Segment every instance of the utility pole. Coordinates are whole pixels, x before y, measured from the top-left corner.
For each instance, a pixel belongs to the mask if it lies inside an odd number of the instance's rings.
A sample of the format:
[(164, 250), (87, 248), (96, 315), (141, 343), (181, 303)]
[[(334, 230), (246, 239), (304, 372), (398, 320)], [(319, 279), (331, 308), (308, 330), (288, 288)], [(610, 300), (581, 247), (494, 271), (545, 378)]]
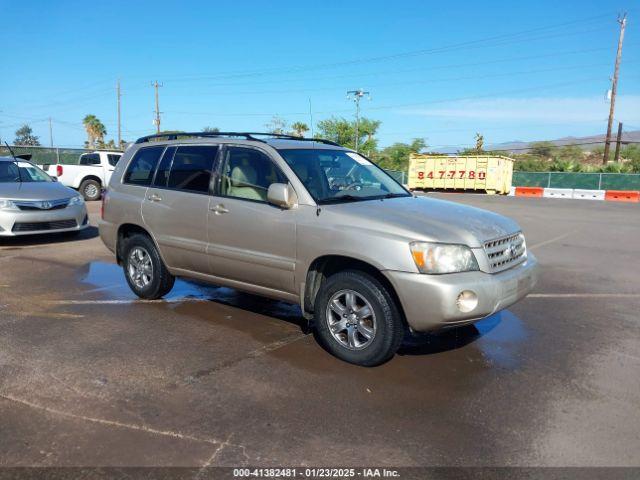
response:
[(619, 161), (620, 149), (621, 149), (622, 137), (623, 123), (619, 121), (617, 135), (616, 146), (614, 156), (614, 161), (617, 162)]
[(52, 125), (52, 121), (51, 117), (48, 118), (49, 124), (50, 142), (50, 147), (53, 148), (53, 140)]
[(611, 96), (610, 109), (608, 121), (607, 132), (605, 140), (605, 145), (603, 157), (603, 164), (608, 163), (612, 130), (615, 108), (615, 103), (619, 71), (626, 23), (626, 12), (622, 17), (617, 20), (620, 25), (620, 31), (613, 77), (612, 83)]
[(160, 114), (163, 113), (159, 111), (159, 87), (162, 87), (163, 85), (158, 83), (156, 80), (152, 85), (155, 89), (155, 116), (154, 123), (156, 126), (156, 131), (159, 135), (161, 122)]
[(121, 135), (121, 96), (120, 81), (118, 78), (117, 83), (116, 91), (117, 95), (117, 131), (118, 129), (117, 138), (117, 148), (120, 148), (122, 140)]
[(366, 91), (362, 89), (347, 91), (347, 98), (351, 99), (355, 102), (356, 108), (356, 114), (355, 137), (355, 148), (356, 152), (358, 151), (359, 135), (359, 130), (360, 108), (360, 101), (362, 97), (367, 96), (370, 100), (370, 92)]

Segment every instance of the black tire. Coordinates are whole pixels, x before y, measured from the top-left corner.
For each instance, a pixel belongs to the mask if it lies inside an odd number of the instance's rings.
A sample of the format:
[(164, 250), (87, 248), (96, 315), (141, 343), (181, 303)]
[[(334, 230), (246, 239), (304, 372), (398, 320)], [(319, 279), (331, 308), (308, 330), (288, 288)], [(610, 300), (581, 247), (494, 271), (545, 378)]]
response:
[[(145, 299), (158, 299), (169, 293), (173, 287), (175, 280), (175, 276), (171, 275), (161, 258), (157, 249), (154, 243), (149, 236), (142, 234), (135, 234), (125, 239), (121, 250), (123, 259), (122, 263), (125, 277), (130, 288), (139, 297)], [(143, 285), (136, 284), (129, 272), (132, 265), (131, 255), (134, 250), (146, 252), (152, 268), (149, 277), (148, 283)]]
[[(333, 275), (324, 281), (316, 297), (314, 308), (314, 324), (317, 341), (331, 354), (347, 362), (368, 367), (379, 365), (392, 358), (402, 343), (405, 329), (401, 314), (393, 298), (383, 284), (372, 276), (361, 271), (353, 270), (347, 270)], [(353, 291), (363, 300), (368, 302), (375, 316), (375, 333), (369, 344), (359, 349), (351, 349), (336, 339), (330, 330), (328, 316), (329, 301), (335, 296), (346, 290)], [(344, 342), (348, 342), (348, 333), (341, 333)], [(341, 316), (336, 314), (337, 319)]]
[(86, 201), (96, 201), (100, 199), (102, 194), (101, 189), (102, 188), (100, 182), (91, 179), (87, 179), (82, 182), (80, 186), (79, 191), (85, 200)]

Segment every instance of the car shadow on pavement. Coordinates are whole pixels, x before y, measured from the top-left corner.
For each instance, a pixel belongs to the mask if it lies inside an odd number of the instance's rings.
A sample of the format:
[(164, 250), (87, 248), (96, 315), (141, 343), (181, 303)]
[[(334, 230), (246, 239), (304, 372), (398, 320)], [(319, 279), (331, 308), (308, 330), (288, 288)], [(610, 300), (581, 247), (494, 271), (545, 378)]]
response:
[(414, 334), (406, 335), (401, 347), (398, 352), (398, 355), (423, 355), (434, 354), (461, 348), (475, 341), (481, 337), (487, 334), (500, 324), (501, 320), (500, 314), (495, 314), (483, 320), (481, 328), (473, 324), (445, 330), (436, 333)]
[(14, 237), (0, 237), (0, 249), (7, 250), (18, 249), (22, 247), (61, 243), (76, 241), (81, 241), (93, 239), (99, 235), (98, 227), (90, 226), (81, 231), (50, 234), (27, 235)]

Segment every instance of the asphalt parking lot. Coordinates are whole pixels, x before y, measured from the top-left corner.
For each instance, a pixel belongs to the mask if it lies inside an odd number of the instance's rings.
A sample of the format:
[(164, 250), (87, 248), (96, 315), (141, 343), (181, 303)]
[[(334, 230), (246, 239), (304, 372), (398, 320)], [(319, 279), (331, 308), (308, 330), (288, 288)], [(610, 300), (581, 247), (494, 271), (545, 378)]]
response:
[[(0, 466), (241, 466), (325, 465), (342, 466), (640, 466), (640, 261), (640, 207), (634, 204), (471, 195), (438, 195), (515, 217), (524, 229), (529, 247), (541, 262), (540, 280), (534, 294), (520, 303), (469, 328), (407, 342), (395, 358), (383, 366), (367, 369), (346, 364), (326, 354), (306, 332), (297, 307), (221, 288), (180, 281), (165, 302), (138, 302), (128, 288), (121, 271), (92, 228), (79, 238), (55, 237), (0, 242)], [(89, 205), (94, 226), (100, 204)]]

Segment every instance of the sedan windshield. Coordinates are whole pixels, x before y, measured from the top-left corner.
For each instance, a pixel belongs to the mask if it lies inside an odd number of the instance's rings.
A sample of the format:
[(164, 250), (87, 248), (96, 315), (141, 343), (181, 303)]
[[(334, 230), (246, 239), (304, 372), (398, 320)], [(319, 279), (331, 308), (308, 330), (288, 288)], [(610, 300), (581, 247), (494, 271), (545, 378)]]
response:
[(362, 156), (354, 152), (338, 150), (318, 149), (282, 149), (278, 151), (317, 202), (321, 204), (410, 196), (408, 192), (398, 183), (381, 169)]
[(39, 168), (31, 163), (22, 161), (12, 162), (2, 161), (4, 162), (0, 162), (0, 183), (33, 182), (51, 182), (52, 178)]

